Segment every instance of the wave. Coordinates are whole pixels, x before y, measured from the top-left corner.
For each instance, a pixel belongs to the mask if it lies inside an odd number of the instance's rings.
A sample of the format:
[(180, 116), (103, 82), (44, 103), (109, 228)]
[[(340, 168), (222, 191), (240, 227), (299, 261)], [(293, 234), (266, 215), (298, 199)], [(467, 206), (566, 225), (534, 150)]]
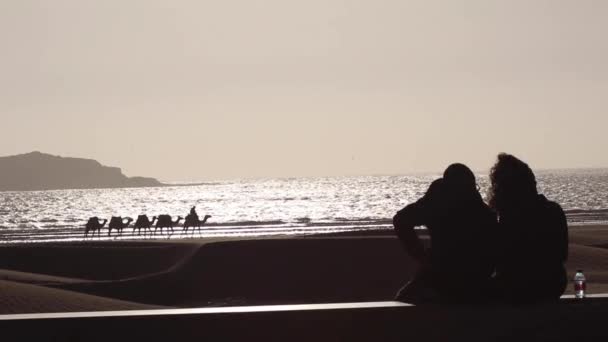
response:
[(227, 226), (250, 226), (273, 225), (283, 225), (287, 224), (287, 223), (281, 220), (275, 220), (257, 221), (251, 220), (253, 221), (244, 221), (228, 222), (224, 222), (218, 223), (214, 222), (210, 223), (206, 223), (205, 226), (215, 227), (216, 226), (222, 227)]
[(257, 221), (253, 220), (249, 221), (231, 221), (219, 223), (212, 222), (204, 224), (211, 227), (218, 226), (222, 227), (227, 226), (233, 226), (237, 227), (244, 226), (274, 226), (278, 225), (285, 226), (305, 226), (309, 227), (338, 226), (355, 226), (362, 225), (366, 226), (377, 225), (383, 225), (392, 224), (392, 219), (380, 218), (352, 218), (348, 219), (344, 218), (329, 218), (318, 220), (314, 220), (308, 217), (299, 217), (289, 221), (279, 220), (263, 220)]
[(44, 218), (46, 219), (41, 219), (37, 222), (42, 223), (55, 223), (60, 222), (56, 219)]
[(339, 218), (330, 219), (328, 220), (343, 223), (366, 223), (387, 224), (392, 224), (392, 219), (388, 218), (367, 217), (359, 218), (347, 218), (337, 217)]
[(608, 209), (571, 209), (563, 211), (568, 215), (587, 214), (604, 214), (608, 215)]
[(608, 223), (608, 209), (571, 209), (565, 210), (566, 218), (570, 223), (579, 224), (603, 224)]
[(304, 201), (310, 201), (311, 199), (311, 198), (306, 196), (302, 197), (293, 197), (290, 196), (286, 197), (277, 197), (267, 198), (264, 200), (271, 201), (297, 201), (295, 200)]
[(25, 223), (22, 223), (18, 224), (16, 228), (23, 229), (38, 229), (40, 228), (36, 225), (32, 224), (29, 222)]
[(301, 218), (296, 218), (295, 221), (297, 223), (307, 224), (311, 222), (312, 220), (308, 217), (299, 217)]
[(221, 185), (224, 183), (218, 182), (165, 182), (163, 183), (165, 186), (174, 187), (186, 187), (193, 186), (191, 187), (198, 186), (214, 186)]

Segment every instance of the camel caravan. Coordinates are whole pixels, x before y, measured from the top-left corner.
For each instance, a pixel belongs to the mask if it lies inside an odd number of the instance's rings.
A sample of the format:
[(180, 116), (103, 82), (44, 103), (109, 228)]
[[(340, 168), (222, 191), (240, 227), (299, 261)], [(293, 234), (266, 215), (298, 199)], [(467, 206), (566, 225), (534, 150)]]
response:
[[(159, 229), (162, 236), (164, 228), (170, 236), (174, 232), (174, 228), (179, 226), (180, 222), (184, 220), (182, 228), (182, 233), (187, 234), (190, 227), (193, 235), (197, 228), (200, 234), (201, 229), (212, 215), (207, 215), (201, 220), (196, 212), (195, 206), (193, 207), (185, 218), (179, 215), (174, 222), (170, 215), (163, 215), (155, 216), (150, 220), (147, 215), (139, 215), (132, 228), (132, 235), (141, 235), (142, 229), (145, 237), (149, 234), (154, 236)], [(122, 236), (124, 227), (128, 229), (133, 219), (128, 217), (112, 216), (108, 225), (108, 236), (111, 236), (114, 229), (117, 233), (117, 236)], [(109, 221), (105, 218), (102, 222), (98, 217), (91, 217), (86, 224), (84, 235), (87, 239), (89, 232), (93, 238), (96, 232), (98, 237), (101, 237), (101, 231)]]

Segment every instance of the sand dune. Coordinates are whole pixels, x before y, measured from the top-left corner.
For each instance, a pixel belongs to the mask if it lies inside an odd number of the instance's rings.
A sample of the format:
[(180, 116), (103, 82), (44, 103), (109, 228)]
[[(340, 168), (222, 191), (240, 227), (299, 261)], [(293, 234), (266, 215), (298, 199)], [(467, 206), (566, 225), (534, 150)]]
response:
[(38, 285), (46, 286), (51, 285), (60, 285), (74, 283), (84, 282), (86, 280), (80, 279), (56, 276), (34, 273), (10, 270), (0, 269), (0, 280), (17, 282)]
[(61, 312), (94, 311), (129, 310), (161, 308), (158, 306), (147, 305), (101, 297), (69, 291), (28, 284), (6, 281), (0, 281), (0, 314), (32, 313), (41, 312)]
[[(391, 299), (396, 291), (414, 272), (415, 268), (401, 249), (397, 240), (390, 238), (340, 238), (318, 239), (299, 238), (295, 239), (272, 239), (235, 241), (201, 244), (198, 250), (188, 258), (166, 271), (139, 277), (110, 282), (93, 282), (62, 284), (56, 287), (103, 296), (156, 304), (189, 307), (193, 306), (333, 302)], [(134, 249), (132, 253), (141, 253), (143, 250)]]
[(199, 247), (200, 243), (189, 243), (143, 242), (134, 241), (130, 242), (102, 242), (82, 243), (30, 244), (6, 247), (0, 248), (0, 268), (71, 278), (106, 281), (136, 277), (165, 271), (190, 254)]

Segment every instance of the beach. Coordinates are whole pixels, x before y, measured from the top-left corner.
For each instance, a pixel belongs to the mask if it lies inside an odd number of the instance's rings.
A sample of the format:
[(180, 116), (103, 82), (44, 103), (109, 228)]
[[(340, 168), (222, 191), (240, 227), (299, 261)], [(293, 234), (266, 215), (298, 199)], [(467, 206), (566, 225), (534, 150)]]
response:
[[(169, 240), (95, 241), (13, 244), (0, 246), (0, 314), (46, 312), (92, 311), (249, 305), (379, 301), (391, 300), (396, 292), (416, 271), (416, 264), (408, 258), (391, 230), (308, 236), (295, 236), (173, 239)], [(567, 264), (568, 275), (571, 279), (577, 269), (583, 269), (588, 280), (587, 293), (608, 293), (608, 225), (588, 225), (584, 226), (569, 226), (569, 256)], [(573, 293), (570, 283), (566, 293)]]

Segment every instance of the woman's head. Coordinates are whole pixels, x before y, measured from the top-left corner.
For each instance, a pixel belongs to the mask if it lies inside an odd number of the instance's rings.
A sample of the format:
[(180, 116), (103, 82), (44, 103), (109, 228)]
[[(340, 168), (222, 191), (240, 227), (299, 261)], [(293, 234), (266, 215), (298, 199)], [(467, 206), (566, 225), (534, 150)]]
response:
[(441, 197), (443, 192), (443, 180), (442, 178), (438, 178), (433, 181), (429, 186), (429, 187), (425, 193), (424, 197), (431, 199), (433, 199)]
[(535, 176), (530, 167), (525, 163), (512, 155), (501, 153), (498, 157), (497, 161), (490, 171), (490, 178), (489, 201), (490, 206), (499, 212), (511, 209), (519, 204), (527, 202), (536, 197), (537, 193), (536, 182)]

